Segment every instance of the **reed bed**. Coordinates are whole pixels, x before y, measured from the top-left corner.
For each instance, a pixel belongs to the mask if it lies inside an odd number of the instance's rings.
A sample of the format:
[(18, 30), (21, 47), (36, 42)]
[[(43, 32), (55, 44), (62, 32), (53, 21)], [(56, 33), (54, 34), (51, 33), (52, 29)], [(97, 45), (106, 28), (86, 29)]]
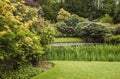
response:
[(66, 60), (73, 61), (120, 61), (120, 45), (94, 45), (96, 46), (92, 45), (94, 46), (67, 46), (55, 47), (51, 47), (51, 51), (47, 54), (44, 56), (44, 60), (63, 60), (68, 61)]

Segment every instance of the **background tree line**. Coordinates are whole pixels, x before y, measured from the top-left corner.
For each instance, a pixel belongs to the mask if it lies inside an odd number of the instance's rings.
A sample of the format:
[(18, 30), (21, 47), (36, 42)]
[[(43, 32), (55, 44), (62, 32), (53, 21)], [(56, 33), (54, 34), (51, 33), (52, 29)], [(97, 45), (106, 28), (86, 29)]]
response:
[(76, 14), (82, 17), (87, 18), (90, 20), (93, 20), (98, 19), (102, 17), (106, 14), (107, 14), (111, 15), (109, 16), (113, 18), (113, 23), (119, 23), (120, 21), (120, 4), (119, 0), (60, 0), (62, 1), (58, 0), (37, 0), (37, 1), (42, 7), (44, 13), (44, 17), (49, 20), (53, 21), (57, 21), (56, 19), (58, 11), (61, 9), (59, 8), (63, 8), (71, 13)]

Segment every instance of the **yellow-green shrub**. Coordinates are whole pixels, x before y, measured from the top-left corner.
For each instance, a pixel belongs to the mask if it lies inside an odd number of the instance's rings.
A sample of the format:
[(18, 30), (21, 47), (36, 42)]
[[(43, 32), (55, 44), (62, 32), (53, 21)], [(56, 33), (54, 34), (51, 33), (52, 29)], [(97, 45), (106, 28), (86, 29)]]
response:
[(32, 27), (33, 22), (38, 22), (37, 19), (37, 9), (24, 5), (24, 1), (22, 0), (18, 1), (14, 0), (0, 0), (0, 55), (6, 64), (10, 62), (11, 63), (10, 65), (14, 68), (16, 68), (22, 64), (22, 63), (27, 62), (37, 62), (35, 58), (36, 58), (40, 57), (38, 56), (44, 53), (41, 46), (40, 45), (40, 37), (34, 32), (30, 30), (30, 27)]

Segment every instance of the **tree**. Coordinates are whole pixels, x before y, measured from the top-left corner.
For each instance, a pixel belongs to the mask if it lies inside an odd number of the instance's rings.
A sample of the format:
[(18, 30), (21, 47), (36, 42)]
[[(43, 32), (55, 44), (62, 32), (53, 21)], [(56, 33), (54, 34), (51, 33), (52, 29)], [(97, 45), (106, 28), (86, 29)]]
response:
[(103, 10), (103, 16), (105, 14), (109, 14), (113, 19), (113, 23), (118, 23), (119, 21), (118, 22), (119, 17), (117, 16), (120, 14), (118, 14), (120, 10), (119, 7), (118, 9), (119, 4), (116, 4), (116, 0), (104, 0), (102, 3), (103, 7), (99, 8), (101, 9), (102, 12)]
[(35, 0), (42, 6), (43, 10), (45, 19), (50, 20), (53, 22), (54, 22), (58, 21), (56, 19), (58, 11), (62, 8), (65, 10), (69, 11), (70, 13), (79, 15), (80, 17), (87, 18), (90, 20), (93, 20), (98, 19), (105, 15), (105, 14), (109, 14), (113, 19), (113, 23), (118, 23), (120, 22), (119, 19), (119, 13), (120, 9), (119, 11), (120, 2), (117, 2), (117, 0)]
[(116, 9), (114, 11), (114, 15), (113, 19), (114, 23), (120, 23), (120, 1), (114, 9)]
[(104, 6), (101, 7), (102, 11), (106, 14), (108, 14), (112, 15), (114, 12), (115, 7), (116, 5), (116, 1), (114, 0), (103, 0), (102, 5)]
[(70, 0), (64, 0), (66, 1), (62, 4), (64, 4), (63, 7), (63, 8), (71, 13), (73, 13), (85, 18), (89, 18), (91, 20), (98, 18), (100, 15), (98, 14), (98, 10), (99, 11), (95, 5), (95, 0), (74, 0), (76, 1)]
[(61, 3), (58, 3), (57, 0), (36, 0), (41, 6), (44, 14), (43, 17), (48, 20), (52, 20), (50, 21), (54, 22), (58, 21), (56, 20), (57, 14), (60, 9), (61, 7), (62, 9), (62, 7)]

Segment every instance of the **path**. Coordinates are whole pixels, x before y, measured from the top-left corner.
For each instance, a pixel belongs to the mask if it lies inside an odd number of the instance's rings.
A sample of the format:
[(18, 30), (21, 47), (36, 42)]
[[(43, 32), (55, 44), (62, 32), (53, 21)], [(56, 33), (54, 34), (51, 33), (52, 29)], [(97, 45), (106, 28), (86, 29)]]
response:
[(51, 43), (51, 46), (75, 46), (88, 45), (96, 45), (98, 43)]

